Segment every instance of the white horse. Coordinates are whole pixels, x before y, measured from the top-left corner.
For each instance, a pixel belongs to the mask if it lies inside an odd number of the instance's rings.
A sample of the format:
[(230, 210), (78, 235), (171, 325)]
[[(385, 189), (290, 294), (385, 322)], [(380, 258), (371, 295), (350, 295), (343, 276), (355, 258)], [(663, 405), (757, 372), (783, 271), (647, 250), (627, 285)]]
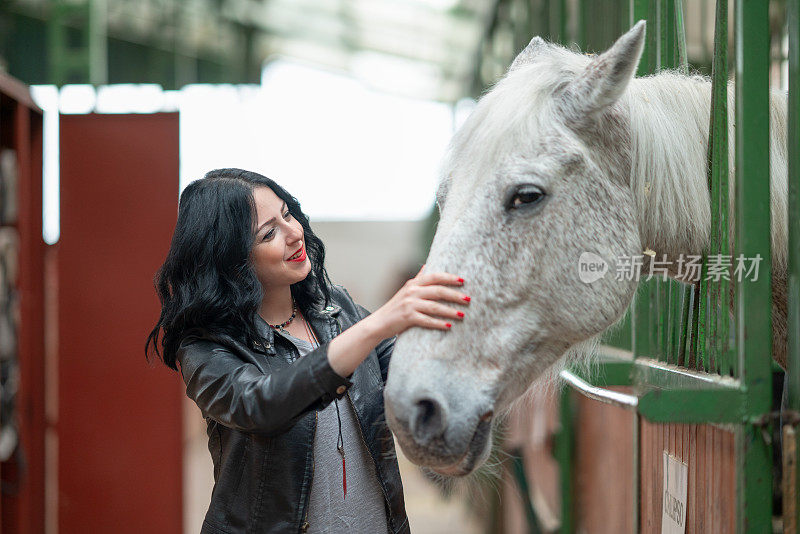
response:
[[(675, 266), (679, 255), (700, 255), (708, 243), (711, 223), (706, 171), (711, 88), (708, 78), (666, 72), (644, 78), (633, 78), (643, 48), (645, 25), (642, 20), (604, 53), (592, 58), (534, 38), (495, 87), (484, 96), (451, 143), (438, 193), (441, 217), (425, 270), (454, 272), (465, 278), (465, 291), (473, 297), (464, 319), (445, 332), (412, 328), (396, 342), (385, 393), (387, 421), (409, 459), (445, 475), (467, 475), (489, 455), (491, 421), (544, 374), (559, 368), (566, 356), (622, 319), (639, 282), (609, 275), (587, 284), (579, 279), (578, 260), (585, 251), (601, 256), (616, 273), (616, 258), (638, 256), (649, 248)], [(786, 337), (787, 194), (786, 93), (771, 95), (771, 171), (774, 358), (785, 367)]]

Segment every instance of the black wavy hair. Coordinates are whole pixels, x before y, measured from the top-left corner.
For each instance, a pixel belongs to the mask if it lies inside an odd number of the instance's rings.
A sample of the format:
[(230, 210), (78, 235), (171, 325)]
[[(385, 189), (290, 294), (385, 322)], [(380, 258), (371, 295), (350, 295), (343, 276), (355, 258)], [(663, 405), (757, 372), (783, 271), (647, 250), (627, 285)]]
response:
[(145, 342), (145, 358), (150, 361), (150, 346), (168, 367), (177, 371), (176, 354), (181, 341), (187, 334), (217, 340), (222, 334), (238, 339), (248, 345), (263, 341), (257, 330), (255, 316), (262, 302), (263, 290), (255, 272), (251, 257), (257, 220), (253, 189), (257, 187), (269, 187), (287, 206), (291, 214), (303, 226), (306, 250), (313, 269), (304, 280), (291, 285), (291, 293), (302, 313), (319, 304), (330, 304), (330, 280), (324, 266), (325, 250), (323, 243), (312, 231), (307, 217), (294, 197), (271, 179), (254, 172), (233, 168), (211, 170), (202, 179), (189, 183), (180, 196), (176, 225), (166, 260), (154, 276), (154, 285), (161, 303), (161, 316)]

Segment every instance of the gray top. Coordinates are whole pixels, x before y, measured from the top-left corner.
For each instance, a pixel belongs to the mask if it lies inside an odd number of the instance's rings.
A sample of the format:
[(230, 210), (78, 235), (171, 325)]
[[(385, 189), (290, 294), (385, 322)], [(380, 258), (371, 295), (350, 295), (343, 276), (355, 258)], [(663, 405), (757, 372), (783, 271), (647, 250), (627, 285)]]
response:
[[(335, 401), (317, 414), (317, 428), (314, 439), (314, 472), (308, 507), (309, 534), (334, 534), (356, 532), (373, 533), (388, 532), (383, 493), (378, 480), (375, 465), (361, 435), (353, 405), (347, 394), (338, 403), (341, 420), (346, 463), (347, 495), (343, 495), (342, 457), (337, 448), (339, 428)], [(279, 332), (297, 347), (301, 357), (313, 349), (310, 343), (284, 332)]]

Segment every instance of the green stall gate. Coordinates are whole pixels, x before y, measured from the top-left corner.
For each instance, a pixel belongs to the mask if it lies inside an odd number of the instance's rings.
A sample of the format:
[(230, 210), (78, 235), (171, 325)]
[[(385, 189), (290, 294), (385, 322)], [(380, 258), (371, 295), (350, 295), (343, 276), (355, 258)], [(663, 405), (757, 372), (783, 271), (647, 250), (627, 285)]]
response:
[[(686, 532), (796, 532), (799, 517), (797, 425), (800, 421), (800, 97), (800, 1), (733, 0), (710, 5), (713, 28), (713, 53), (692, 63), (692, 68), (712, 75), (712, 102), (709, 120), (708, 177), (712, 213), (711, 246), (703, 255), (700, 280), (693, 284), (655, 277), (641, 284), (626, 319), (626, 325), (604, 342), (598, 367), (589, 374), (567, 368), (560, 376), (567, 384), (555, 405), (536, 414), (551, 435), (532, 446), (511, 437), (505, 445), (514, 453), (504, 487), (522, 496), (512, 512), (524, 519), (524, 530), (532, 532), (661, 532), (663, 516), (671, 514)], [(477, 65), (476, 86), (482, 86), (507, 67), (509, 47), (519, 51), (534, 34), (586, 50), (601, 51), (636, 21), (647, 19), (647, 42), (638, 73), (641, 77), (667, 68), (689, 72), (686, 36), (687, 8), (702, 2), (674, 0), (570, 1), (500, 0)], [(788, 242), (788, 360), (785, 372), (772, 360), (772, 276), (770, 234), (769, 86), (772, 63), (788, 59), (789, 237)], [(740, 283), (709, 275), (720, 259), (761, 258), (758, 277), (744, 278)], [(728, 98), (729, 65), (735, 76), (735, 169), (729, 169)], [(687, 497), (664, 495), (664, 469), (669, 462), (673, 479), (685, 465)], [(777, 29), (788, 39), (788, 58), (774, 48), (776, 19), (787, 21)], [(517, 531), (507, 509), (493, 525), (492, 530)], [(735, 178), (734, 213), (727, 213), (730, 170)], [(734, 250), (729, 250), (729, 216), (736, 220)], [(729, 51), (729, 33), (733, 35), (734, 48)], [(515, 434), (531, 434), (527, 426)]]

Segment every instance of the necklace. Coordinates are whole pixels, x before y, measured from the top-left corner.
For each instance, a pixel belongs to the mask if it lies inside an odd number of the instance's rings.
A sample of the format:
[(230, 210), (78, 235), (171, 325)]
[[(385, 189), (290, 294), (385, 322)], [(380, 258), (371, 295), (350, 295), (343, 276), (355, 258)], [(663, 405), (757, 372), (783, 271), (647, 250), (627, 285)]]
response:
[(289, 319), (282, 323), (277, 325), (273, 325), (268, 323), (272, 328), (277, 329), (283, 330), (285, 326), (288, 326), (294, 319), (296, 315), (296, 305), (294, 299), (292, 299), (292, 313)]
[[(338, 428), (337, 449), (342, 458), (342, 474), (343, 494), (343, 498), (346, 498), (347, 487), (346, 472), (345, 452), (343, 439), (341, 418), (337, 399), (333, 399), (336, 409), (338, 424)], [(314, 332), (310, 327), (307, 321), (303, 317), (303, 321), (308, 339), (311, 343), (313, 349), (319, 346), (319, 342)]]

